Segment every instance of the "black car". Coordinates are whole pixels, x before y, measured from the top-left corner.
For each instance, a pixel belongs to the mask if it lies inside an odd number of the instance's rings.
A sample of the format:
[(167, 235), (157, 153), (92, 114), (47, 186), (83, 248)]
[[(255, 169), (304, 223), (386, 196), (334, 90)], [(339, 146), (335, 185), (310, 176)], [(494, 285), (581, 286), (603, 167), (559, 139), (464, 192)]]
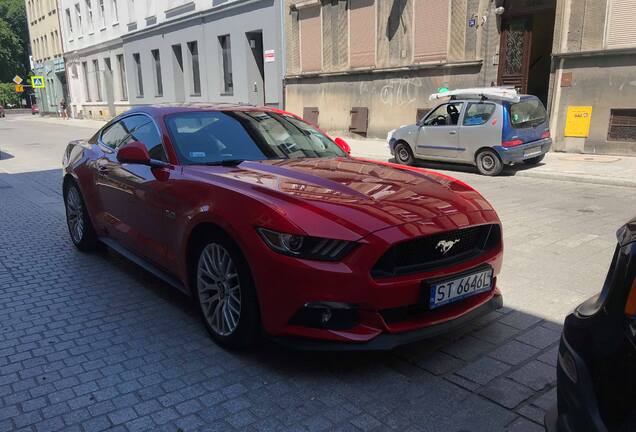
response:
[(557, 405), (546, 414), (546, 427), (549, 432), (624, 431), (636, 431), (636, 217), (617, 231), (618, 242), (608, 274), (601, 292), (580, 305), (566, 317), (559, 349), (557, 372)]

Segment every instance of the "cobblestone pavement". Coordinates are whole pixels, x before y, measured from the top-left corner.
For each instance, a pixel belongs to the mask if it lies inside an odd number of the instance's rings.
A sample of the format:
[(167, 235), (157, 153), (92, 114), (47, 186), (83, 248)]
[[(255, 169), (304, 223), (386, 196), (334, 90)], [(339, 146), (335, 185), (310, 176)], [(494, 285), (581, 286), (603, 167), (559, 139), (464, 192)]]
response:
[(451, 173), (477, 187), (496, 207), (504, 223), (505, 263), (500, 281), (506, 307), (453, 334), (404, 347), (389, 353), (311, 353), (290, 351), (268, 343), (246, 353), (228, 352), (211, 342), (188, 299), (112, 252), (84, 254), (73, 249), (64, 222), (59, 188), (60, 172), (56, 167), (66, 140), (92, 131), (68, 126), (48, 125), (40, 131), (17, 119), (0, 124), (0, 307), (0, 431), (203, 431), (385, 431), (540, 431), (544, 412), (554, 401), (556, 347), (564, 314), (574, 305), (599, 290), (613, 250), (615, 229), (634, 213), (634, 189), (527, 178), (486, 178), (468, 173)]

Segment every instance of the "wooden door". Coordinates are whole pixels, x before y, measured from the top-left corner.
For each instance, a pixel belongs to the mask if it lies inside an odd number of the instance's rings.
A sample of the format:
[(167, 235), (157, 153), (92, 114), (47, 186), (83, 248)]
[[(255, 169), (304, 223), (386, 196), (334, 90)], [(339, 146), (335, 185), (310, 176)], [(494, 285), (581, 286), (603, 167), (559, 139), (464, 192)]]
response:
[(527, 89), (532, 36), (531, 18), (527, 17), (517, 18), (504, 18), (501, 40), (499, 59), (498, 85), (503, 86), (514, 86), (520, 93), (526, 93)]

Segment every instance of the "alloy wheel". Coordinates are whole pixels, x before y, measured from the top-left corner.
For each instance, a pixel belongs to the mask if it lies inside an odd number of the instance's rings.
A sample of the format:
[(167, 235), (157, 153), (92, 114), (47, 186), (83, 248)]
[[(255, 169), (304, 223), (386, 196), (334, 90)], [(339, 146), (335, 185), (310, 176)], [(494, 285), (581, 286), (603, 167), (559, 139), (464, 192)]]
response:
[(200, 305), (205, 319), (215, 333), (221, 336), (229, 336), (237, 329), (241, 314), (241, 299), (240, 282), (236, 265), (229, 253), (224, 247), (217, 243), (211, 243), (206, 246), (201, 253), (197, 270), (197, 287)]
[(81, 242), (84, 236), (84, 212), (82, 202), (77, 189), (74, 185), (68, 188), (66, 199), (66, 209), (67, 221), (72, 238), (76, 244)]

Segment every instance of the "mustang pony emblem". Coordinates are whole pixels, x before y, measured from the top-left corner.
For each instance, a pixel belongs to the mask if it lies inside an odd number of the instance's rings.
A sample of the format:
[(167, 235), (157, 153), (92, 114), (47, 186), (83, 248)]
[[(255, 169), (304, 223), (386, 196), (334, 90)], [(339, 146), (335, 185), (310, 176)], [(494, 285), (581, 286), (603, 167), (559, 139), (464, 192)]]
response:
[(437, 243), (436, 248), (440, 250), (442, 254), (444, 254), (448, 253), (453, 246), (460, 241), (460, 239), (456, 239), (454, 240), (442, 240)]

